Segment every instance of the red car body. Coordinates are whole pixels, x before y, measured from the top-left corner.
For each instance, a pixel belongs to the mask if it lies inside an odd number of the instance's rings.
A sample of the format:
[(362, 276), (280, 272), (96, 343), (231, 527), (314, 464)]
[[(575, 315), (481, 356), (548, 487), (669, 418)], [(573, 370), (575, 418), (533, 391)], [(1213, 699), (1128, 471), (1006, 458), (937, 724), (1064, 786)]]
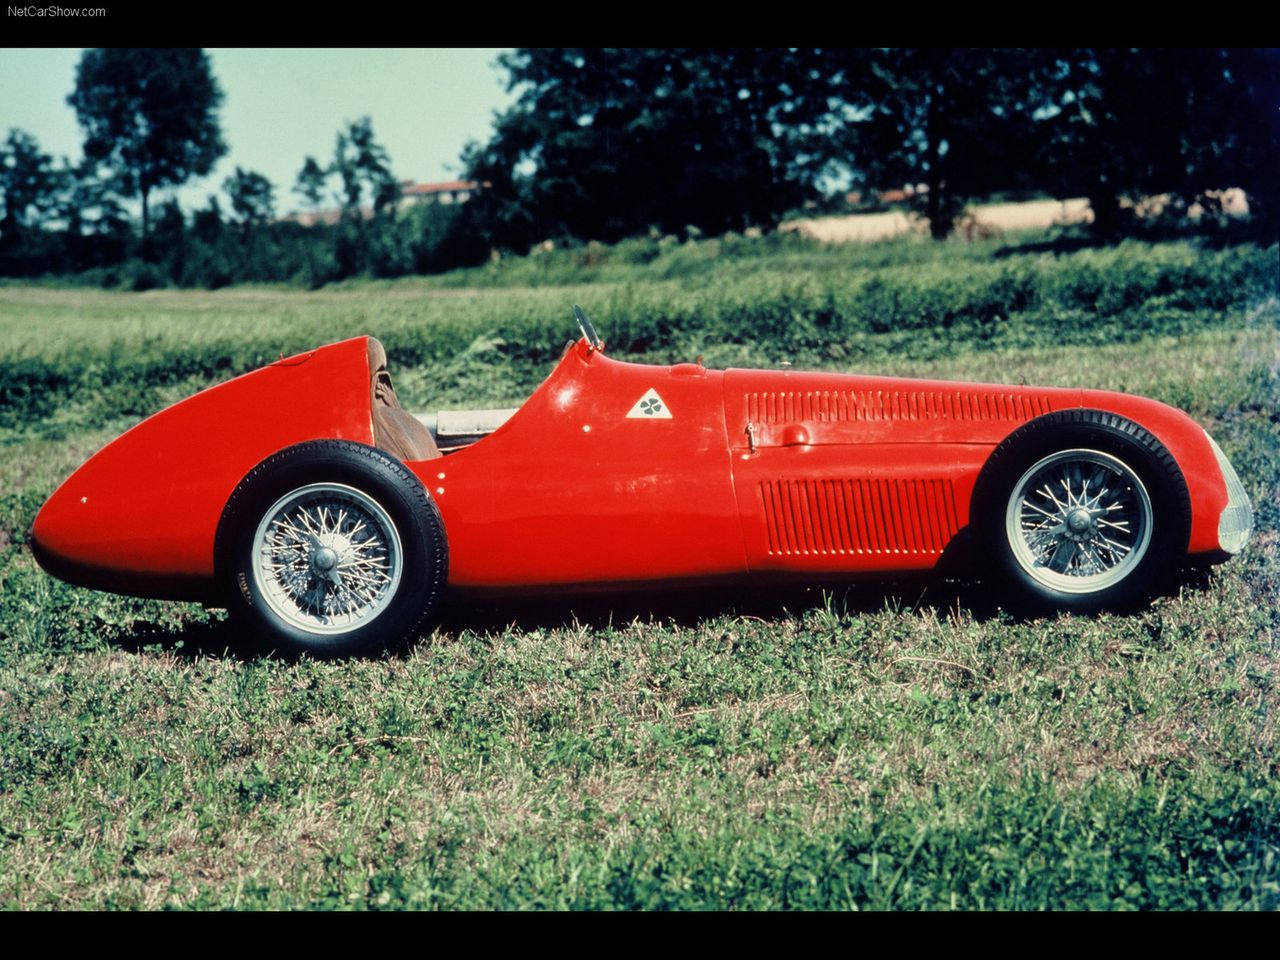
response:
[[(1056, 411), (1084, 408), (1112, 413), (1145, 429), (1170, 452), (1186, 481), (1191, 512), (1186, 558), (1225, 559), (1219, 528), (1230, 500), (1225, 463), (1202, 428), (1181, 412), (1152, 400), (1109, 392), (773, 370), (711, 370), (693, 362), (659, 367), (612, 360), (583, 338), (569, 348), (551, 374), (509, 420), (479, 441), (436, 458), (405, 462), (437, 506), (447, 534), (449, 590), (517, 593), (737, 577), (830, 580), (848, 575), (932, 569), (969, 521), (975, 484), (992, 451), (1022, 425)], [(45, 569), (75, 584), (131, 594), (219, 603), (214, 556), (218, 521), (236, 485), (267, 456), (298, 442), (332, 437), (375, 446), (369, 338), (359, 337), (290, 357), (197, 394), (147, 419), (99, 451), (54, 492), (32, 528), (36, 555)]]

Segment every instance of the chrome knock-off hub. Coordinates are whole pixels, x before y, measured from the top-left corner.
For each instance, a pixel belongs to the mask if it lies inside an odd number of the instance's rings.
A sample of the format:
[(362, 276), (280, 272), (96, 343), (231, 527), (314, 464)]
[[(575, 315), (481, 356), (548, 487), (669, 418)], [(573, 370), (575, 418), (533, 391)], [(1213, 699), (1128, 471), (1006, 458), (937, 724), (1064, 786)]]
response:
[(1077, 542), (1083, 542), (1091, 539), (1094, 532), (1093, 519), (1089, 511), (1082, 509), (1076, 509), (1067, 515), (1066, 522), (1070, 537)]
[(327, 573), (333, 569), (337, 564), (339, 555), (334, 549), (323, 545), (312, 554), (312, 565), (314, 570), (318, 573)]

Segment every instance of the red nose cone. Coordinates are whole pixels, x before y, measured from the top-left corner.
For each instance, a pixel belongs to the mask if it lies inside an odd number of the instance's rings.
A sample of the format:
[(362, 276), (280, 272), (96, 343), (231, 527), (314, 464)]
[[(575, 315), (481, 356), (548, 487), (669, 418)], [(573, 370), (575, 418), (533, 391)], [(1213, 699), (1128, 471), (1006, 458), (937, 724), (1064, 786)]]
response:
[(146, 570), (145, 553), (136, 535), (146, 528), (130, 521), (128, 508), (134, 505), (132, 498), (125, 500), (108, 486), (103, 493), (92, 493), (94, 475), (100, 472), (92, 460), (59, 487), (38, 512), (32, 527), (32, 552), (39, 565), (50, 574), (75, 585), (116, 592), (152, 596), (174, 595), (174, 585), (166, 574)]
[(38, 513), (32, 527), (32, 552), (40, 566), (49, 573), (62, 579), (79, 583), (83, 578), (76, 576), (76, 570), (85, 564), (75, 548), (76, 511), (72, 507), (72, 498), (67, 492), (65, 484), (51, 496)]
[[(33, 553), (44, 570), (76, 585), (155, 598), (214, 601), (218, 598), (213, 566), (213, 544), (221, 513), (237, 482), (269, 455), (292, 444), (322, 436), (372, 442), (367, 338), (359, 337), (265, 367), (209, 389), (164, 410), (118, 437), (83, 464), (46, 502), (33, 524)], [(327, 402), (309, 402), (318, 395)]]
[(38, 512), (32, 527), (32, 552), (40, 566), (52, 575), (77, 586), (162, 599), (202, 599), (209, 596), (207, 565), (202, 561), (217, 515), (216, 508), (206, 508), (205, 530), (192, 531), (175, 522), (156, 505), (167, 489), (175, 489), (189, 512), (198, 512), (190, 497), (183, 497), (180, 483), (147, 483), (145, 478), (157, 476), (157, 468), (136, 450), (135, 434), (126, 434), (90, 459), (58, 488)]

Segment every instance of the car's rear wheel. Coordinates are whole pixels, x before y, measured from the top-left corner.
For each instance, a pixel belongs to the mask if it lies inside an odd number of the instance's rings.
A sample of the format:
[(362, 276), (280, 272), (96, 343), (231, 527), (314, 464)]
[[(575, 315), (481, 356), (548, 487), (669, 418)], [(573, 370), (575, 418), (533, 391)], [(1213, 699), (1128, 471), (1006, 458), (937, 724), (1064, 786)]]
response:
[(418, 479), (400, 462), (381, 450), (348, 441), (324, 440), (300, 444), (277, 453), (255, 468), (237, 487), (224, 510), (215, 542), (215, 569), (234, 617), (270, 648), (287, 655), (309, 654), (321, 658), (377, 655), (413, 639), (438, 604), (447, 576), (447, 548), (441, 516)]
[(972, 520), (993, 564), (1001, 603), (1020, 612), (1074, 611), (1083, 613), (1131, 609), (1167, 587), (1185, 559), (1190, 530), (1190, 500), (1185, 479), (1169, 451), (1148, 431), (1117, 415), (1091, 410), (1070, 410), (1047, 415), (1022, 426), (996, 448), (979, 478), (974, 492)]

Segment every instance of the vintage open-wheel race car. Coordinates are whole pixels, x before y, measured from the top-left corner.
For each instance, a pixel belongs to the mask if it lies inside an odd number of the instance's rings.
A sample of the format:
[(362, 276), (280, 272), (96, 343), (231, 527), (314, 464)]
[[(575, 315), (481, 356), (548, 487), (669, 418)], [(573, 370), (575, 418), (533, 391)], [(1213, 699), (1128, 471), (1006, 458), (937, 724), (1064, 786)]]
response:
[(103, 448), (64, 482), (41, 509), (31, 531), (34, 554), (47, 572), (84, 587), (221, 606), (281, 653), (322, 656), (375, 655), (417, 635), (446, 594), (512, 595), (682, 584), (835, 580), (934, 569), (955, 544), (966, 542), (972, 574), (995, 584), (1002, 602), (1013, 608), (1083, 612), (1132, 608), (1166, 588), (1187, 561), (1216, 563), (1242, 550), (1253, 524), (1250, 502), (1233, 468), (1208, 434), (1184, 413), (1149, 399), (1096, 390), (1010, 386), (777, 370), (711, 370), (698, 363), (646, 365), (611, 360), (586, 316), (574, 307), (583, 335), (520, 408), (419, 416), (403, 411), (392, 388), (381, 343), (361, 336), (284, 359), (190, 397), (144, 421)]

